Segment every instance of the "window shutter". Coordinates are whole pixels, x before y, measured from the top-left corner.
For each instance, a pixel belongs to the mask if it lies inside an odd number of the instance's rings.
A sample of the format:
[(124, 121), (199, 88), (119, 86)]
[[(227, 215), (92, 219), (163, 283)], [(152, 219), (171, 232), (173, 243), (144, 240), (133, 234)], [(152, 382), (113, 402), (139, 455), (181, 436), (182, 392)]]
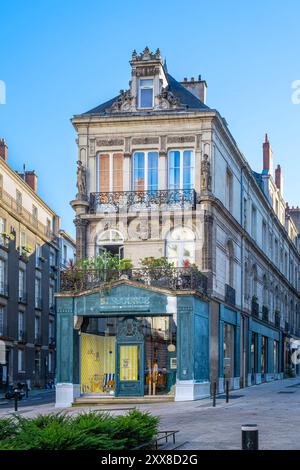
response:
[(123, 191), (123, 154), (119, 153), (113, 155), (113, 191)]
[(100, 179), (99, 183), (100, 183), (99, 187), (101, 192), (109, 192), (110, 190), (109, 183), (110, 185), (110, 159), (108, 154), (101, 154), (99, 159), (100, 161), (100, 176), (99, 174)]

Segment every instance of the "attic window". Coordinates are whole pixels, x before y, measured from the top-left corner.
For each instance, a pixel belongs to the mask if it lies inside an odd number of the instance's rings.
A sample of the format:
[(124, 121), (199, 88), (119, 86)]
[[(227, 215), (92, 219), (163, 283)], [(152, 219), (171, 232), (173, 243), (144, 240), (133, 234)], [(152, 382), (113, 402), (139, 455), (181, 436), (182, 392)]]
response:
[(139, 107), (142, 108), (153, 108), (153, 79), (140, 79), (139, 84)]

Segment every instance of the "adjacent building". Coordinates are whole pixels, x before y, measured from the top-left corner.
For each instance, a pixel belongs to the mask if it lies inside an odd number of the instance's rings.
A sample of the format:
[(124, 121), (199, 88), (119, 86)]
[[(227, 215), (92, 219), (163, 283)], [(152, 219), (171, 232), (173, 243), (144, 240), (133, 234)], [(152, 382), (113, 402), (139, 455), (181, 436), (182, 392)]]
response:
[(55, 380), (55, 305), (54, 292), (58, 291), (59, 271), (59, 252), (58, 237), (60, 221), (58, 215), (37, 195), (37, 176), (34, 171), (25, 171), (19, 174), (8, 165), (7, 145), (2, 138), (0, 144), (0, 341), (1, 345), (0, 388), (5, 388), (9, 384), (26, 381), (30, 387), (39, 387)]
[[(254, 172), (238, 147), (223, 116), (206, 105), (206, 82), (200, 77), (176, 81), (169, 73), (158, 49), (154, 54), (147, 47), (140, 55), (134, 50), (131, 60), (131, 77), (128, 90), (87, 112), (73, 117), (72, 122), (78, 137), (77, 196), (71, 203), (75, 213), (77, 259), (92, 258), (105, 250), (132, 261), (134, 268), (110, 281), (108, 291), (103, 286), (108, 279), (100, 273), (84, 273), (77, 279), (69, 275), (64, 278), (62, 292), (57, 296), (58, 346), (57, 405), (68, 405), (81, 396), (104, 396), (165, 395), (180, 400), (198, 399), (209, 394), (213, 382), (221, 393), (227, 380), (233, 389), (276, 379), (297, 372), (291, 358), (299, 338), (300, 317), (299, 227), (287, 209), (283, 194), (283, 181), (280, 165), (274, 171), (272, 150), (267, 134), (263, 143), (262, 171)], [(173, 270), (157, 278), (141, 268), (141, 259), (145, 257), (164, 257), (175, 265)]]
[(60, 270), (63, 270), (70, 266), (75, 265), (76, 261), (76, 243), (72, 236), (64, 230), (59, 230), (59, 264)]

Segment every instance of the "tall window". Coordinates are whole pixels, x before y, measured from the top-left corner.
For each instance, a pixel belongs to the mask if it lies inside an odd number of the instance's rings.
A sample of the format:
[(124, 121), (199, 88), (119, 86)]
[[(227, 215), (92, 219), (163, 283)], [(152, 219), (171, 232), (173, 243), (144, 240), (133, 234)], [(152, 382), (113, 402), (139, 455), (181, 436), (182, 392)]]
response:
[(255, 206), (253, 205), (252, 204), (251, 221), (251, 234), (254, 240), (256, 240), (257, 232), (257, 210)]
[(265, 251), (267, 248), (267, 226), (265, 221), (263, 219), (262, 226), (262, 247)]
[(102, 192), (123, 191), (123, 153), (118, 153), (110, 154), (98, 154), (96, 162), (96, 172), (97, 176), (96, 185), (96, 192)]
[(37, 244), (36, 243), (35, 250), (35, 263), (36, 267), (40, 267), (41, 265), (40, 258), (42, 255), (41, 245)]
[(25, 351), (23, 349), (19, 349), (18, 352), (18, 372), (25, 372)]
[(16, 208), (18, 213), (21, 213), (22, 211), (22, 195), (20, 191), (16, 190)]
[(244, 229), (247, 230), (248, 226), (248, 206), (247, 208), (248, 203), (247, 198), (244, 198), (244, 204), (243, 202), (244, 206), (243, 208), (244, 218)]
[(55, 338), (55, 337), (54, 320), (49, 320), (49, 342), (53, 341)]
[(227, 242), (226, 251), (226, 284), (232, 287), (234, 287), (234, 255), (233, 244), (231, 240)]
[(169, 152), (168, 159), (168, 188), (172, 190), (175, 189), (192, 189), (194, 185), (194, 154), (192, 150), (175, 150)]
[(25, 271), (23, 269), (19, 269), (19, 299), (22, 300), (24, 299), (25, 295)]
[(52, 284), (50, 284), (49, 289), (49, 307), (50, 309), (54, 307), (54, 285)]
[(4, 311), (4, 307), (2, 306), (0, 306), (0, 336), (3, 336), (5, 332), (4, 329), (5, 331), (5, 324)]
[(133, 191), (154, 190), (158, 190), (158, 152), (149, 151), (151, 152), (135, 152), (133, 158)]
[(4, 259), (0, 259), (0, 293), (5, 295), (6, 293), (6, 262)]
[(33, 205), (32, 208), (32, 223), (35, 225), (37, 225), (38, 221), (38, 211), (37, 207)]
[(34, 330), (35, 334), (35, 338), (36, 338), (40, 337), (41, 333), (41, 317), (38, 315), (36, 315), (35, 318)]
[(41, 279), (37, 277), (35, 279), (35, 307), (37, 308), (41, 308)]
[(5, 232), (6, 228), (6, 220), (4, 218), (0, 217), (0, 244), (5, 244), (5, 238), (2, 234)]
[(20, 340), (24, 339), (25, 329), (24, 312), (20, 311), (19, 310), (18, 317), (18, 336), (19, 340)]
[(195, 236), (192, 230), (186, 227), (178, 227), (171, 231), (167, 239), (166, 253), (169, 261), (174, 263), (175, 267), (179, 267), (192, 264), (195, 262)]
[(257, 296), (257, 266), (255, 265), (253, 265), (252, 270), (252, 296)]
[(139, 107), (142, 108), (153, 108), (153, 101), (154, 96), (153, 89), (153, 79), (140, 79), (139, 82)]
[(233, 203), (233, 178), (232, 174), (229, 169), (227, 169), (226, 174), (226, 208), (230, 211), (232, 211)]
[(23, 248), (26, 244), (26, 235), (24, 231), (22, 231), (20, 232), (19, 249), (20, 253), (21, 253)]

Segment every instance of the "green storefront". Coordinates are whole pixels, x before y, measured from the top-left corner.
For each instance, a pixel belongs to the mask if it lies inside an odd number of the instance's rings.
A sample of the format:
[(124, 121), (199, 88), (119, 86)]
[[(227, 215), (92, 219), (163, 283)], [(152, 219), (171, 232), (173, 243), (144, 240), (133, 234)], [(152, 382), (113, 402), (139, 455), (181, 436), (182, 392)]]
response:
[(64, 293), (58, 294), (56, 299), (57, 323), (57, 372), (56, 407), (70, 406), (78, 397), (112, 397), (168, 396), (178, 400), (192, 400), (208, 396), (210, 392), (209, 375), (209, 304), (201, 294), (193, 291), (186, 292), (163, 289), (142, 285), (138, 283), (124, 280), (115, 282), (105, 292), (95, 289), (75, 294)]

